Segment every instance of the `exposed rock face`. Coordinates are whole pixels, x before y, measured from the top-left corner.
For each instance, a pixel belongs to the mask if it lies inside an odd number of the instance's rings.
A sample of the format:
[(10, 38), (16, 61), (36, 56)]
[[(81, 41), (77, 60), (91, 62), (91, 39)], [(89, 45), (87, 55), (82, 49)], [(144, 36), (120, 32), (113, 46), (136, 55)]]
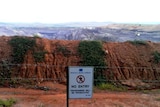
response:
[[(153, 52), (156, 51), (160, 52), (160, 44), (158, 43), (153, 43), (149, 42), (148, 41), (146, 45), (134, 45), (128, 42), (119, 43), (107, 42), (103, 42), (103, 47), (106, 53), (106, 57), (105, 58), (108, 66), (105, 70), (106, 77), (109, 79), (118, 81), (122, 82), (122, 81), (131, 79), (148, 80), (152, 80), (156, 81), (156, 80), (160, 79), (159, 64), (155, 64), (153, 60)], [(75, 41), (55, 40), (51, 40), (38, 38), (36, 42), (38, 46), (39, 44), (47, 53), (45, 54), (45, 58), (43, 62), (35, 62), (32, 51), (28, 51), (28, 52), (25, 56), (25, 60), (23, 64), (19, 66), (17, 66), (14, 70), (18, 73), (14, 75), (24, 78), (39, 78), (38, 82), (44, 81), (44, 79), (50, 80), (50, 79), (55, 81), (56, 82), (66, 82), (66, 74), (67, 70), (66, 67), (69, 66), (76, 66), (80, 65), (81, 59), (78, 54), (77, 51), (79, 43), (79, 41)], [(5, 60), (11, 57), (11, 48), (8, 44), (9, 37), (0, 37), (0, 60)]]
[(153, 52), (156, 51), (160, 51), (160, 47), (159, 49), (160, 44), (158, 43), (151, 43), (149, 42), (145, 45), (138, 45), (136, 46), (128, 42), (123, 42), (125, 43), (108, 43), (104, 44), (104, 47), (107, 51), (108, 49), (108, 54), (106, 57), (107, 62), (109, 69), (108, 71), (112, 72), (113, 78), (115, 80), (121, 80), (134, 79), (136, 78), (142, 80), (157, 80), (160, 78), (159, 65), (154, 63), (153, 58)]
[(10, 38), (3, 36), (1, 36), (0, 39), (0, 61), (9, 59), (12, 51), (11, 47), (8, 45), (8, 40), (9, 42)]
[[(45, 58), (43, 62), (41, 62), (35, 63), (32, 53), (33, 52), (28, 52), (28, 53), (25, 58), (24, 64), (25, 66), (22, 66), (20, 70), (21, 74), (20, 72), (21, 77), (34, 78), (39, 78), (41, 82), (44, 78), (48, 80), (53, 80), (57, 82), (65, 82), (66, 80), (66, 67), (71, 66), (75, 66), (80, 64), (78, 63), (80, 59), (77, 53), (78, 41), (66, 41), (60, 40), (62, 41), (57, 40), (53, 40), (53, 41), (46, 39), (37, 39), (37, 44), (42, 46), (47, 53), (45, 54)], [(59, 51), (57, 49), (57, 46), (63, 46), (58, 48), (62, 48), (62, 47), (69, 51), (69, 53), (66, 53), (66, 54)], [(26, 65), (28, 64), (32, 64), (27, 66)]]

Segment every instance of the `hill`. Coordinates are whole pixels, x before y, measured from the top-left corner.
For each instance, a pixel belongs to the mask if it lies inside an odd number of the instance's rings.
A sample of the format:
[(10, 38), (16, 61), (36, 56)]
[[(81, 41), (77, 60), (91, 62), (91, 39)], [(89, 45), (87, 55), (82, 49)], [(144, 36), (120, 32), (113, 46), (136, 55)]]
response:
[(34, 23), (32, 24), (12, 24), (0, 23), (0, 36), (4, 35), (5, 36), (11, 36), (20, 35), (32, 37), (34, 36), (38, 36), (49, 39), (66, 40), (100, 40), (107, 41), (124, 42), (130, 40), (143, 40), (148, 41), (159, 42), (160, 40), (160, 25), (147, 25), (135, 24), (131, 24), (103, 23), (95, 23), (91, 22), (93, 23), (72, 23), (58, 24), (54, 25)]

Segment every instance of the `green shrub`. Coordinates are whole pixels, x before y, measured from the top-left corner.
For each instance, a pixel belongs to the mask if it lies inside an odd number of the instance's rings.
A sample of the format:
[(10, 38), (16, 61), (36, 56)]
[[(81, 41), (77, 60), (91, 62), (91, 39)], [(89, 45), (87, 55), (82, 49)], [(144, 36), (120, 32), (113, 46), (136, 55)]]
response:
[(35, 60), (35, 62), (42, 62), (44, 59), (44, 57), (47, 52), (43, 50), (43, 47), (41, 46), (36, 46), (36, 39), (35, 37), (31, 38), (27, 37), (16, 37), (18, 36), (14, 37), (10, 40), (9, 44), (10, 43), (13, 48), (13, 62), (19, 64), (17, 63), (22, 63), (24, 61), (24, 57), (27, 51), (30, 50), (33, 52), (33, 56)]
[(83, 60), (83, 61), (82, 65), (87, 66), (106, 66), (105, 59), (104, 61), (105, 52), (103, 50), (102, 43), (98, 41), (81, 41), (78, 48), (78, 51)]
[(157, 98), (154, 100), (159, 101), (160, 101), (160, 98)]
[(81, 41), (78, 47), (78, 51), (80, 56), (82, 59), (82, 65), (85, 66), (94, 66), (95, 70), (94, 79), (95, 80), (94, 83), (95, 85), (99, 85), (98, 84), (103, 82), (107, 80), (106, 79), (103, 73), (104, 69), (104, 68), (106, 65), (104, 58), (105, 56), (105, 52), (103, 50), (102, 42), (98, 41)]
[(39, 52), (35, 52), (34, 51), (33, 56), (35, 60), (35, 62), (40, 62), (44, 61), (45, 55), (47, 52), (45, 51), (37, 51)]
[(142, 40), (135, 40), (133, 41), (129, 41), (131, 44), (136, 45), (147, 45), (147, 42)]
[(16, 100), (12, 98), (5, 100), (1, 100), (0, 98), (0, 107), (12, 107), (14, 103), (15, 105), (16, 101)]
[(126, 88), (121, 86), (121, 87), (116, 86), (110, 83), (101, 83), (103, 84), (99, 84), (98, 87), (99, 89), (104, 90), (118, 91), (126, 91)]
[(56, 51), (59, 53), (64, 54), (62, 55), (67, 56), (71, 53), (70, 50), (66, 49), (68, 48), (64, 46), (59, 44), (56, 44)]
[(10, 43), (13, 48), (13, 61), (16, 63), (22, 63), (24, 59), (24, 57), (27, 51), (35, 46), (36, 42), (35, 43), (35, 39), (26, 37), (20, 37), (16, 36), (12, 38), (9, 43)]
[(153, 52), (154, 62), (158, 64), (160, 61), (160, 53), (158, 51), (154, 51), (156, 52)]
[(4, 60), (0, 61), (1, 66), (0, 67), (0, 85), (4, 85), (8, 84), (9, 81), (11, 81), (11, 77), (12, 73), (11, 70), (11, 66), (8, 64), (11, 63), (7, 60)]

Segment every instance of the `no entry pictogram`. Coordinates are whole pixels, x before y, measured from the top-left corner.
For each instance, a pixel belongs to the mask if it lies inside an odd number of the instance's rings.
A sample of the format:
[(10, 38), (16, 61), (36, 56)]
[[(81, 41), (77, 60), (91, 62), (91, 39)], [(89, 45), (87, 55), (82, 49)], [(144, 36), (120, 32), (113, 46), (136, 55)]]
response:
[(82, 83), (85, 81), (85, 77), (82, 75), (78, 75), (76, 78), (77, 83), (81, 84)]

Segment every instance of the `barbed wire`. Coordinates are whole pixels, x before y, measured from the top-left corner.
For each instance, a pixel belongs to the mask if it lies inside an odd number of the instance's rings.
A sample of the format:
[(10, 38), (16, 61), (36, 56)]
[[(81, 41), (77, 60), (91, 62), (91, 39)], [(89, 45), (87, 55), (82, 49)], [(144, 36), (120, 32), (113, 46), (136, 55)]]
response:
[[(66, 81), (66, 79), (61, 79), (63, 78), (59, 79), (61, 78), (56, 79), (50, 78), (0, 78), (0, 80), (30, 80), (37, 81), (35, 80), (39, 81), (37, 80), (48, 81), (55, 81), (53, 82), (62, 81)], [(159, 79), (155, 80), (151, 80), (143, 79), (140, 81), (146, 82), (159, 83), (160, 83), (160, 79), (158, 80)], [(114, 80), (110, 79), (108, 80), (102, 80), (100, 81), (108, 82), (123, 82), (127, 80)], [(98, 79), (94, 79), (94, 81), (99, 81)], [(134, 80), (135, 79), (131, 80), (134, 81)]]
[[(67, 68), (71, 66), (76, 66), (78, 65), (69, 65), (65, 64), (67, 65), (61, 64), (56, 65), (54, 64), (18, 64), (10, 63), (6, 64), (6, 63), (4, 64), (0, 64), (0, 72), (6, 69), (8, 70), (11, 69), (10, 66), (21, 67), (29, 67), (33, 66), (36, 67), (38, 66), (43, 67), (64, 67), (64, 70), (65, 68), (67, 72)], [(109, 76), (113, 76), (113, 73), (115, 73), (111, 70), (117, 69), (130, 69), (135, 70), (144, 71), (144, 69), (146, 69), (151, 70), (151, 69), (156, 71), (158, 73), (160, 72), (160, 70), (159, 72), (160, 67), (154, 67), (150, 66), (150, 67), (145, 66), (139, 67), (141, 66), (137, 67), (128, 67), (130, 66), (126, 67), (128, 66), (123, 67), (113, 66), (112, 67), (108, 66), (92, 66), (96, 69), (99, 68), (108, 69), (111, 71), (107, 72), (112, 74), (108, 74)], [(66, 81), (63, 79), (65, 78), (66, 80), (66, 76), (64, 73), (64, 78), (59, 78), (61, 77), (47, 78), (40, 78), (35, 76), (27, 78), (18, 77), (10, 78), (4, 78), (4, 77), (2, 78), (1, 76), (0, 80), (12, 80), (10, 79), (17, 80), (36, 80), (51, 81)], [(156, 80), (151, 80), (143, 79), (145, 80), (141, 79), (144, 81), (146, 81), (159, 82), (160, 80), (156, 79), (158, 80), (154, 79)], [(110, 79), (105, 81), (110, 81), (114, 82), (119, 81), (126, 81), (124, 80), (114, 80)], [(160, 74), (158, 74), (157, 75), (160, 79)], [(78, 66), (80, 67), (87, 67), (85, 66)], [(95, 80), (96, 82), (96, 79)]]
[[(82, 67), (86, 67), (82, 65), (69, 65), (65, 64), (67, 65), (61, 64), (55, 64), (57, 65), (51, 64), (18, 64), (10, 63), (8, 64), (0, 64), (0, 67), (7, 66), (15, 66), (19, 67), (30, 66), (38, 66), (53, 67), (57, 67), (55, 66), (62, 67), (77, 66)], [(131, 67), (127, 66), (123, 67), (111, 66), (101, 66), (93, 65), (94, 68), (100, 68), (113, 69), (117, 68), (118, 69), (125, 69), (123, 68), (128, 69), (160, 69), (160, 67), (153, 67), (152, 66), (148, 67), (144, 66), (140, 67), (142, 66), (136, 67)], [(75, 62), (73, 63), (77, 63), (79, 62)]]
[(28, 78), (16, 77), (18, 78), (15, 77), (13, 78), (0, 78), (0, 80), (12, 80), (10, 79), (15, 80), (42, 80), (47, 81), (51, 80), (54, 81), (59, 81), (64, 79), (60, 78), (62, 79), (59, 78), (57, 79), (49, 78)]

